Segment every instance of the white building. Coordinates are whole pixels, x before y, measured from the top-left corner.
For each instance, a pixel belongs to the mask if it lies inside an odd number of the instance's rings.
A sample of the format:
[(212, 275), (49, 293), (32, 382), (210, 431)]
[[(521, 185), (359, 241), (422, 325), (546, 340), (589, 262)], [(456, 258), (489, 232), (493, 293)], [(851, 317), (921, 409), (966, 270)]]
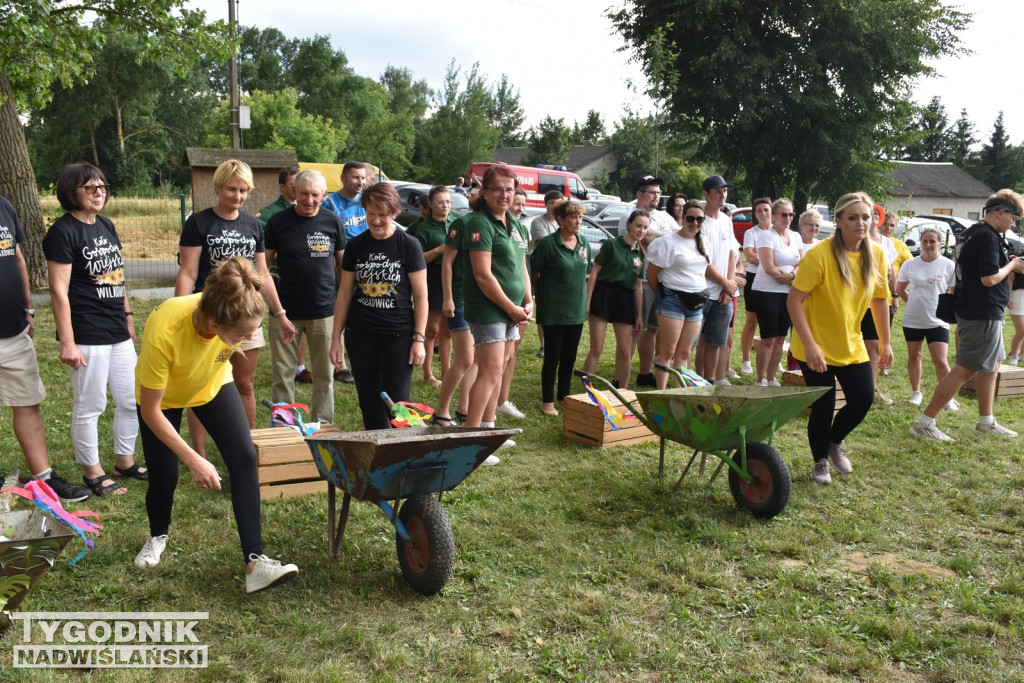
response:
[(974, 221), (978, 220), (985, 201), (994, 191), (986, 185), (950, 162), (919, 162), (897, 161), (892, 171), (893, 181), (892, 197), (885, 205), (886, 210), (902, 216), (911, 216), (921, 214), (934, 214), (958, 216)]

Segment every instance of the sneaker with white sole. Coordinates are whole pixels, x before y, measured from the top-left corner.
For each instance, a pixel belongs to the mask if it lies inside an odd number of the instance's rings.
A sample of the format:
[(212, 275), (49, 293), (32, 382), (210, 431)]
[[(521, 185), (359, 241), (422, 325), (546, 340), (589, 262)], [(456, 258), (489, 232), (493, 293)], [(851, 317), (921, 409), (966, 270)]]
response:
[(753, 374), (754, 371), (749, 360), (741, 363), (740, 369), (740, 373), (745, 374)]
[(853, 472), (852, 465), (842, 444), (830, 444), (828, 459), (832, 467), (840, 474), (848, 474)]
[(516, 442), (514, 440), (510, 439), (506, 439), (499, 447), (500, 448), (511, 448), (516, 446)]
[(756, 382), (754, 386), (760, 386), (764, 387), (769, 386), (768, 381), (767, 379), (761, 379)]
[(1016, 438), (1018, 433), (995, 422), (988, 424), (979, 423), (976, 424), (974, 431), (980, 433), (994, 434), (1010, 438)]
[(1003, 362), (1003, 364), (1014, 366), (1017, 366), (1022, 359), (1021, 356), (1008, 356)]
[(155, 566), (159, 563), (162, 552), (166, 549), (167, 535), (154, 536), (149, 538), (134, 560), (135, 566), (143, 569)]
[(955, 412), (960, 410), (960, 404), (954, 399), (950, 399), (950, 400), (943, 409)]
[(509, 400), (497, 406), (496, 413), (503, 416), (515, 419), (520, 419), (525, 418), (525, 415)]
[(718, 379), (714, 380), (713, 385), (716, 386), (731, 386), (731, 382), (726, 378)]
[(913, 391), (908, 401), (911, 405), (921, 405), (923, 398), (923, 394), (919, 391)]
[(481, 464), (483, 466), (494, 466), (500, 464), (500, 459), (496, 456), (492, 454), (487, 457)]
[(254, 593), (280, 585), (294, 579), (299, 571), (295, 564), (283, 564), (279, 561), (271, 559), (264, 555), (249, 554), (249, 559), (252, 564), (247, 566), (245, 582), (247, 593)]
[(774, 387), (782, 387), (781, 382), (777, 379), (772, 379), (767, 381), (767, 385), (765, 386)]
[(44, 480), (53, 490), (62, 501), (67, 502), (79, 502), (87, 499), (92, 495), (89, 489), (70, 483), (58, 475), (52, 468), (48, 477)]
[(916, 423), (910, 427), (909, 432), (912, 435), (927, 438), (933, 440), (950, 442), (954, 440), (944, 433), (934, 424), (925, 426)]
[(874, 402), (879, 403), (885, 405), (893, 405), (893, 400), (889, 398), (879, 390), (876, 385), (874, 395), (875, 393)]
[(736, 371), (729, 367), (726, 373), (726, 378), (731, 379), (739, 379), (740, 375)]
[(829, 463), (827, 459), (815, 461), (814, 468), (811, 475), (811, 479), (816, 483), (823, 484), (827, 484), (831, 483), (831, 478), (830, 474)]

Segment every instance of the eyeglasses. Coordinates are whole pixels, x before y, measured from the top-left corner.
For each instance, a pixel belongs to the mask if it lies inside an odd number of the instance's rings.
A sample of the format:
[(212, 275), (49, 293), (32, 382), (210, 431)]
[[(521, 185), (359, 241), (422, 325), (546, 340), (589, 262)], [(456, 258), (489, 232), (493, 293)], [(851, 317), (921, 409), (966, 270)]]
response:
[(486, 188), (487, 190), (507, 196), (513, 196), (515, 192), (515, 188), (505, 188), (489, 187), (491, 188)]
[(649, 189), (641, 191), (645, 194), (649, 194), (657, 196), (659, 196), (663, 193), (659, 190), (652, 190)]
[(701, 226), (705, 220), (705, 216), (695, 216), (687, 215), (683, 217), (689, 223), (694, 223)]
[(783, 217), (791, 218), (796, 214), (792, 212), (786, 213), (788, 212), (780, 212), (776, 215), (779, 215)]
[(79, 188), (85, 190), (86, 194), (93, 196), (97, 195), (101, 193), (108, 193), (111, 186), (107, 184), (103, 184), (99, 185), (85, 185), (79, 186)]

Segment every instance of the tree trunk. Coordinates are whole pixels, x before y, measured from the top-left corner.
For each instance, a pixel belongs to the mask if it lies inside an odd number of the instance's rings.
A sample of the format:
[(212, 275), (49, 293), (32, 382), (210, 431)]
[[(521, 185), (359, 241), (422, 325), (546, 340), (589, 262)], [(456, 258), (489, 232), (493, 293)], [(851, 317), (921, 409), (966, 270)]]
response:
[(0, 71), (0, 191), (14, 206), (25, 232), (26, 241), (21, 247), (27, 263), (32, 291), (44, 291), (47, 285), (46, 263), (42, 249), (42, 240), (45, 233), (45, 227), (36, 182), (28, 153), (24, 131), (19, 118), (12, 89), (6, 73)]

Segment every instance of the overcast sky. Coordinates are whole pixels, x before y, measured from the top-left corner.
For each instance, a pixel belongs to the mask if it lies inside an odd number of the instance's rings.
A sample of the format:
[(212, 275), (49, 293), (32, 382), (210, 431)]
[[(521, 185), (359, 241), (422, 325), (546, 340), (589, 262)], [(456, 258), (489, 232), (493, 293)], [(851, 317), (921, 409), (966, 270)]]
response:
[[(481, 73), (496, 82), (504, 73), (519, 90), (528, 126), (548, 115), (582, 123), (591, 108), (601, 112), (609, 133), (626, 108), (649, 112), (647, 99), (630, 89), (631, 80), (641, 92), (645, 86), (641, 71), (620, 48), (623, 43), (605, 16), (605, 6), (622, 4), (619, 0), (487, 0), (483, 2), (426, 2), (422, 0), (385, 0), (377, 2), (302, 3), (295, 5), (279, 0), (238, 0), (237, 11), (240, 24), (277, 28), (290, 38), (329, 34), (335, 47), (343, 50), (356, 74), (378, 79), (388, 64), (409, 68), (417, 79), (425, 79), (433, 89), (441, 87), (447, 67), (452, 60), (466, 70), (478, 61)], [(975, 15), (973, 24), (962, 36), (963, 44), (974, 49), (974, 54), (935, 63), (940, 76), (920, 82), (915, 91), (917, 101), (927, 103), (933, 95), (940, 96), (952, 123), (964, 106), (975, 125), (977, 139), (987, 141), (1000, 108), (1013, 145), (1024, 143), (1024, 108), (1011, 103), (1020, 100), (1021, 53), (1014, 43), (1024, 25), (1024, 0), (948, 0)], [(228, 0), (192, 0), (191, 6), (205, 10), (211, 19), (227, 19)]]

